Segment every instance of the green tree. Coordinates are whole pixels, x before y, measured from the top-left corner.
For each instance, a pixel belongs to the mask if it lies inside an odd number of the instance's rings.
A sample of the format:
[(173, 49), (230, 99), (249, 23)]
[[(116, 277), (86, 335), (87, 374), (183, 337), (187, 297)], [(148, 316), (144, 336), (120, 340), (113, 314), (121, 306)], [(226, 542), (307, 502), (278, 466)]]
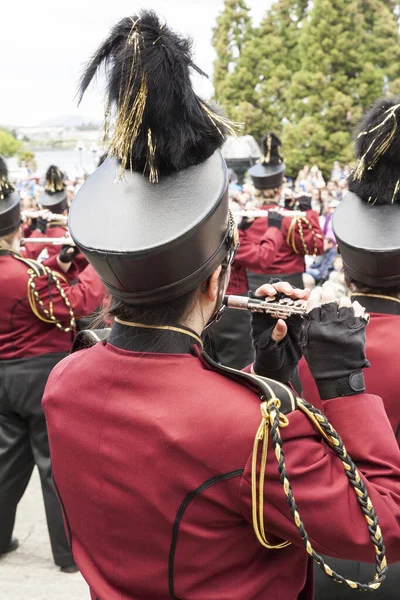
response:
[(28, 168), (32, 171), (36, 171), (37, 169), (37, 164), (36, 160), (35, 155), (32, 151), (23, 150), (18, 152), (18, 163), (20, 167), (24, 167)]
[(224, 8), (217, 19), (216, 27), (214, 28), (212, 42), (217, 55), (217, 59), (214, 63), (214, 75), (213, 80), (215, 91), (215, 100), (227, 109), (238, 99), (237, 91), (234, 82), (232, 82), (232, 76), (236, 69), (237, 62), (246, 44), (252, 36), (252, 29), (251, 20), (248, 7), (245, 0), (225, 0)]
[(238, 63), (238, 75), (242, 78), (241, 65), (250, 63), (254, 66), (250, 83), (253, 91), (253, 104), (263, 113), (263, 122), (257, 130), (252, 131), (258, 137), (264, 134), (266, 130), (273, 130), (280, 134), (287, 114), (287, 91), (294, 73), (300, 69), (300, 60), (297, 49), (304, 19), (307, 10), (308, 0), (279, 0), (271, 5), (260, 25), (254, 32), (254, 44), (246, 46)]
[(3, 129), (0, 129), (0, 155), (6, 157), (10, 157), (16, 154), (23, 144), (18, 140), (12, 135), (7, 131)]
[[(398, 85), (399, 59), (394, 66), (392, 62), (399, 52), (399, 36), (395, 15), (382, 0), (315, 0), (302, 29), (297, 48), (301, 68), (293, 74), (286, 96), (287, 122), (283, 131), (284, 155), (290, 171), (294, 172), (308, 162), (316, 162), (327, 176), (334, 160), (349, 161), (352, 157), (351, 134), (365, 107), (383, 94), (396, 90)], [(382, 35), (386, 36), (378, 43), (377, 38)]]

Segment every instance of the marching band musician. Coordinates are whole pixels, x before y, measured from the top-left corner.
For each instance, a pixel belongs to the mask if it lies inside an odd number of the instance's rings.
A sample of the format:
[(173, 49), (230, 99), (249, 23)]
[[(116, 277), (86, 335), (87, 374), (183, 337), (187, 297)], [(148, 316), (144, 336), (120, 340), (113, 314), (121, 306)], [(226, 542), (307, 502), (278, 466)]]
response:
[[(89, 314), (99, 305), (103, 294), (103, 285), (93, 268), (89, 266), (80, 274), (70, 258), (73, 248), (64, 247), (61, 253), (40, 264), (20, 252), (21, 229), (20, 224), (20, 200), (4, 173), (0, 180), (0, 306), (1, 310), (0, 325), (0, 555), (15, 550), (18, 546), (18, 540), (12, 536), (17, 506), (28, 484), (35, 464), (40, 476), (54, 561), (66, 573), (76, 572), (76, 568), (64, 530), (61, 510), (53, 486), (46, 425), (41, 401), (47, 378), (51, 370), (69, 351), (72, 343), (76, 317)], [(75, 286), (70, 285), (71, 278), (79, 278)]]
[[(256, 347), (255, 374), (221, 367), (202, 352), (202, 330), (218, 317), (238, 241), (235, 223), (229, 215), (227, 169), (219, 149), (232, 124), (193, 92), (189, 69), (199, 70), (192, 62), (189, 41), (170, 30), (152, 11), (120, 20), (91, 60), (82, 78), (82, 94), (105, 62), (109, 108), (116, 110), (115, 129), (109, 143), (109, 157), (81, 188), (71, 208), (69, 226), (72, 237), (98, 272), (112, 296), (108, 312), (115, 318), (108, 340), (76, 352), (57, 365), (50, 377), (43, 401), (49, 432), (54, 474), (74, 558), (89, 585), (92, 600), (155, 598), (255, 600), (312, 599), (312, 558), (317, 550), (376, 562), (377, 577), (368, 589), (378, 588), (386, 570), (383, 542), (392, 561), (400, 558), (400, 454), (379, 397), (364, 393), (362, 370), (368, 365), (364, 354), (365, 318), (361, 305), (344, 298), (339, 309), (327, 287), (321, 305), (316, 295), (310, 301), (307, 328), (300, 341), (301, 319), (296, 315), (286, 322), (262, 313), (253, 316), (253, 333)], [(299, 355), (300, 342), (318, 380), (327, 376), (328, 415), (341, 432), (347, 449), (324, 417), (307, 408), (284, 384)], [(330, 370), (329, 343), (337, 337), (341, 342), (342, 371), (348, 376), (347, 386), (335, 394), (335, 376)], [(261, 287), (257, 295), (274, 297), (279, 293), (305, 300), (309, 293), (282, 282)], [(286, 332), (284, 344), (270, 343), (276, 330)], [(275, 360), (275, 380), (262, 378)], [(348, 455), (362, 463), (362, 474), (355, 468)], [(327, 447), (319, 432), (330, 432)], [(335, 576), (326, 565), (320, 565), (328, 576)], [(338, 311), (349, 319), (336, 320)], [(343, 583), (363, 589), (358, 582)]]
[[(303, 288), (303, 282), (302, 275), (305, 270), (304, 255), (316, 256), (323, 253), (323, 237), (317, 213), (311, 210), (311, 198), (305, 196), (299, 199), (299, 211), (305, 211), (305, 216), (284, 217), (281, 227), (283, 238), (274, 260), (267, 270), (261, 267), (248, 269), (249, 289), (254, 292), (260, 285), (271, 277), (279, 277), (299, 288)], [(264, 156), (261, 164), (254, 165), (249, 171), (258, 199), (260, 210), (272, 211), (277, 208), (281, 199), (282, 187), (285, 171), (285, 165), (279, 153), (280, 141), (277, 135), (271, 132), (263, 137), (261, 144)], [(250, 240), (255, 241), (260, 240), (268, 226), (268, 221), (272, 215), (265, 218), (256, 218), (248, 229), (248, 236)]]
[[(61, 246), (57, 244), (35, 244), (29, 243), (29, 237), (58, 238), (66, 237), (68, 230), (66, 219), (69, 206), (67, 192), (62, 171), (56, 165), (50, 165), (46, 172), (45, 178), (46, 180), (44, 192), (41, 197), (39, 202), (42, 209), (50, 211), (54, 215), (60, 215), (60, 220), (52, 220), (47, 222), (44, 218), (44, 227), (37, 228), (27, 239), (25, 245), (30, 256), (40, 260), (40, 263), (47, 258), (57, 255), (61, 250)], [(78, 253), (73, 259), (80, 271), (84, 269), (88, 263), (82, 254)]]
[[(400, 446), (400, 406), (398, 396), (398, 358), (397, 353), (400, 342), (400, 242), (399, 234), (400, 216), (400, 136), (398, 127), (400, 122), (400, 99), (380, 99), (365, 115), (358, 128), (356, 146), (358, 165), (348, 178), (349, 192), (336, 210), (333, 220), (334, 231), (343, 262), (345, 275), (351, 300), (360, 300), (370, 314), (366, 347), (371, 366), (366, 372), (366, 385), (369, 392), (381, 395), (385, 409)], [(322, 404), (318, 391), (305, 360), (300, 362), (300, 373), (305, 395), (309, 401), (319, 408)], [(392, 568), (389, 574), (390, 585), (373, 595), (378, 599), (391, 600), (399, 597), (400, 564)], [(330, 582), (317, 577), (317, 599), (322, 600), (349, 598), (347, 591), (330, 587)], [(366, 571), (367, 565), (352, 563), (345, 567), (349, 573)]]
[[(268, 228), (259, 240), (250, 240), (247, 231), (253, 221), (245, 217), (241, 219), (238, 226), (239, 240), (239, 247), (232, 265), (230, 278), (226, 294), (231, 295), (240, 295), (247, 296), (248, 288), (247, 270), (260, 268), (267, 271), (274, 261), (279, 248), (284, 240), (281, 230), (283, 218), (277, 211), (268, 216)], [(224, 318), (213, 324), (209, 331), (210, 338), (207, 349), (214, 360), (226, 366), (241, 369), (253, 362), (254, 352), (251, 335), (250, 315), (245, 311), (238, 312), (226, 307), (224, 314)]]

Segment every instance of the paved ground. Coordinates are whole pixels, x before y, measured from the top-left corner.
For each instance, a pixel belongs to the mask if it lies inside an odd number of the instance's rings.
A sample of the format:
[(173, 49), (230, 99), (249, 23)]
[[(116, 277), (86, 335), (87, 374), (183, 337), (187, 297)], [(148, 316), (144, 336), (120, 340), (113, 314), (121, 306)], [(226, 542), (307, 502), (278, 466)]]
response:
[(16, 527), (14, 533), (20, 541), (20, 546), (18, 550), (6, 557), (0, 558), (0, 596), (2, 600), (89, 600), (88, 587), (80, 574), (64, 574), (59, 572), (52, 560), (50, 544), (48, 536), (39, 478), (36, 469), (27, 491), (18, 508)]

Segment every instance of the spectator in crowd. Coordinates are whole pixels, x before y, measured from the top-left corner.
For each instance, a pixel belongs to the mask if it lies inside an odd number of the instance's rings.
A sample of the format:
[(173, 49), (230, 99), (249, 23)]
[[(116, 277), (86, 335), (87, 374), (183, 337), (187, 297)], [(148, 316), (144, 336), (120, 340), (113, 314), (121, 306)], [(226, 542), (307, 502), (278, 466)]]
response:
[(339, 161), (335, 161), (333, 167), (331, 175), (331, 180), (336, 182), (339, 183), (344, 177), (344, 173)]
[(328, 280), (331, 272), (334, 270), (334, 262), (337, 257), (336, 243), (335, 240), (330, 237), (324, 237), (324, 250), (323, 254), (315, 259), (311, 266), (306, 269), (307, 274), (311, 275), (317, 284), (321, 284)]

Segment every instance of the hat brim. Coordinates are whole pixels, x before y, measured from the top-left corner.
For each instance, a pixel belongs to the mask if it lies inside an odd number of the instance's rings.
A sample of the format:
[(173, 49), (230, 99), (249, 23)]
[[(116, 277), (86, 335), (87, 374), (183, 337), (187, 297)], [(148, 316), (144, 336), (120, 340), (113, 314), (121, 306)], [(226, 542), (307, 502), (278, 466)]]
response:
[(391, 287), (400, 285), (400, 205), (396, 204), (388, 205), (371, 205), (352, 192), (348, 192), (336, 210), (333, 217), (333, 228), (345, 267), (352, 279), (365, 285), (373, 287)]

